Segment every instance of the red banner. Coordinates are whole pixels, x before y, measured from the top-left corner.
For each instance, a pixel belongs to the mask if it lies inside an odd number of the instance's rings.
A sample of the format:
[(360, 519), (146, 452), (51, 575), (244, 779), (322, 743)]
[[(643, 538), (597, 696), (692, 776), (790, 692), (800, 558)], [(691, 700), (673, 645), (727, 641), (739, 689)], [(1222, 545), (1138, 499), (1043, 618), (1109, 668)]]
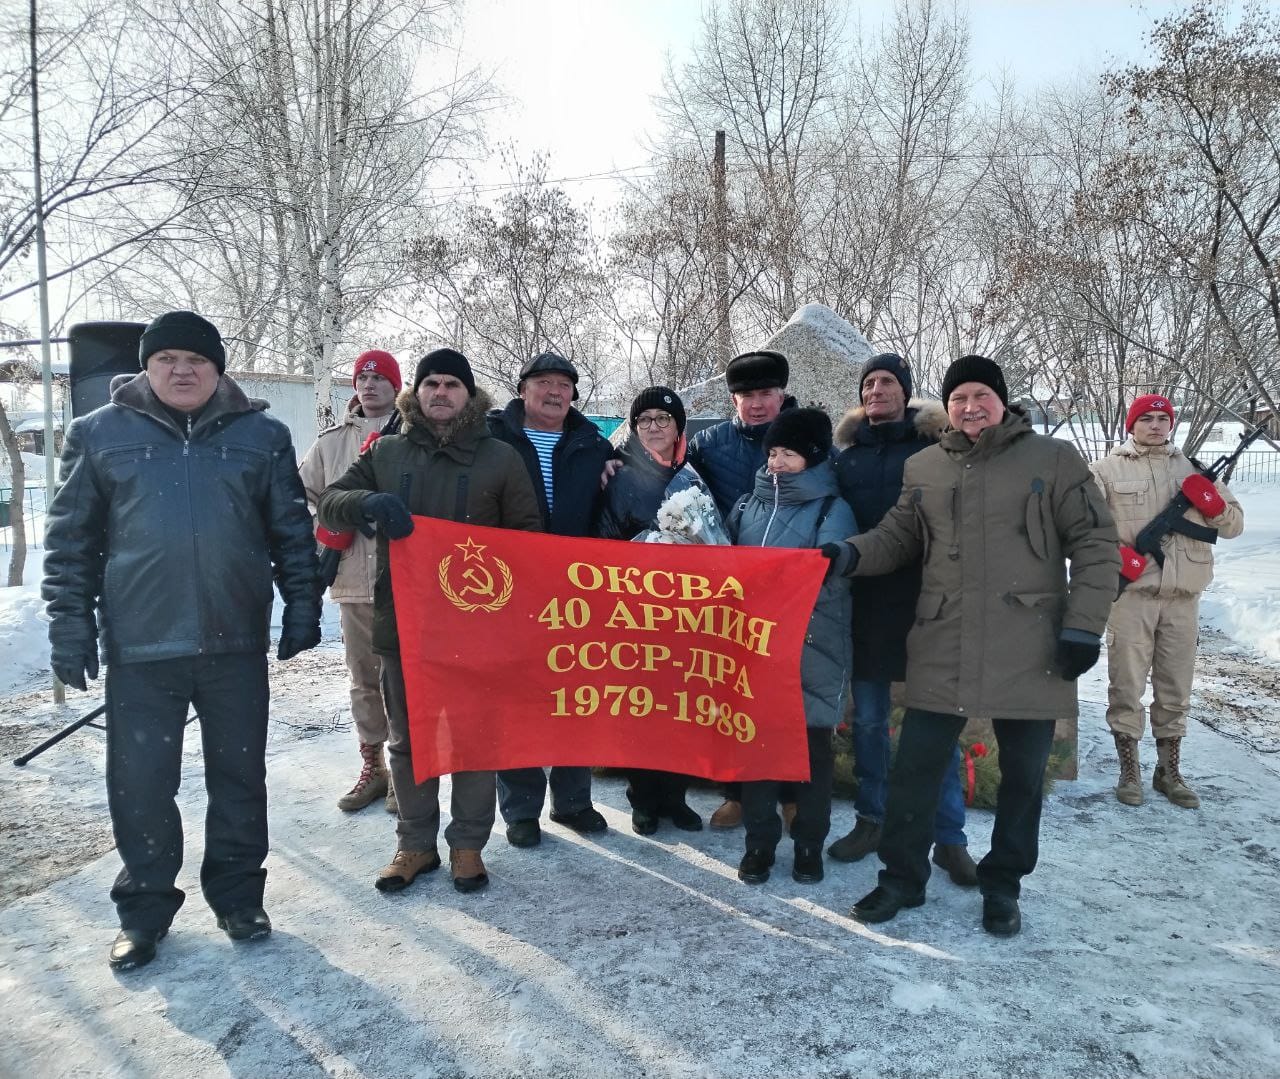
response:
[(416, 517), (413, 535), (389, 546), (416, 779), (464, 771), (559, 764), (663, 769), (719, 780), (807, 780), (808, 762), (799, 671), (801, 647), (827, 562), (812, 550), (652, 544), (561, 537)]

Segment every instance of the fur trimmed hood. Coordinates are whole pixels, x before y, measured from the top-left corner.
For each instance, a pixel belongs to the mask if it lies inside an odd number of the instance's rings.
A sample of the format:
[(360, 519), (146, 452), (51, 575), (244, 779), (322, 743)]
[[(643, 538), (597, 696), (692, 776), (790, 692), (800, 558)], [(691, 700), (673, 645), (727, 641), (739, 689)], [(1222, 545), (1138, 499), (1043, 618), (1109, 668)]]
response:
[(406, 385), (397, 396), (396, 406), (401, 415), (406, 435), (412, 428), (427, 433), (439, 446), (445, 446), (456, 442), (478, 425), (482, 433), (487, 434), (488, 430), (485, 421), (486, 414), (493, 406), (491, 398), (483, 388), (477, 387), (476, 392), (460, 412), (440, 432), (429, 424), (414, 390)]
[[(939, 439), (948, 422), (946, 412), (940, 402), (926, 399), (913, 398), (907, 404), (907, 412), (914, 410), (913, 424), (915, 431), (922, 437), (932, 441)], [(859, 405), (848, 410), (836, 426), (834, 438), (837, 449), (844, 449), (853, 443), (856, 430), (866, 422), (865, 406)]]

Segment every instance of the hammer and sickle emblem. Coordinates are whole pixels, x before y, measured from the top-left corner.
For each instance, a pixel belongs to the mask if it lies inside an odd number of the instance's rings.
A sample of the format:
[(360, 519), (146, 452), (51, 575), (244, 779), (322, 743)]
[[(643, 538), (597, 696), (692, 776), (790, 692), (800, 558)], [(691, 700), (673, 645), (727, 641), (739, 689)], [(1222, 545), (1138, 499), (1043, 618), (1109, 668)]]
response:
[(465, 570), (462, 575), (463, 579), (469, 582), (458, 594), (472, 593), (484, 597), (492, 598), (494, 594), (494, 584), (493, 577), (483, 565)]

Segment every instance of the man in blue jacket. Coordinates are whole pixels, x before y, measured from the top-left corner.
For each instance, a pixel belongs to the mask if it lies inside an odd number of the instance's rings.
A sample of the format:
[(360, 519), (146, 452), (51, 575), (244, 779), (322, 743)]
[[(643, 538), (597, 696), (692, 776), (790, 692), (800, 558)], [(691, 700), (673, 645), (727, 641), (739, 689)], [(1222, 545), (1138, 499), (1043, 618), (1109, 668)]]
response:
[(99, 630), (106, 671), (108, 807), (123, 867), (111, 891), (122, 927), (108, 955), (112, 968), (129, 969), (150, 963), (185, 897), (175, 884), (184, 853), (181, 821), (175, 799), (181, 776), (183, 730), (190, 705), (199, 713), (208, 801), (200, 886), (220, 928), (236, 941), (264, 938), (272, 928), (263, 906), (267, 836), (265, 757), (269, 693), (266, 662), (275, 579), (284, 603), (278, 659), (285, 660), (320, 643), (318, 569), (311, 524), (289, 430), (226, 376), (224, 347), (217, 328), (195, 313), (174, 310), (151, 321), (139, 342), (143, 372), (113, 392), (110, 403), (72, 422), (61, 457), (61, 485), (49, 507), (42, 595), (48, 602), (52, 670), (66, 684), (82, 690), (99, 671)]
[[(487, 414), (491, 434), (517, 449), (534, 484), (545, 532), (566, 536), (595, 536), (603, 498), (602, 478), (615, 451), (595, 425), (571, 405), (577, 398), (578, 371), (567, 358), (547, 351), (526, 362), (519, 375), (516, 398)], [(591, 802), (591, 773), (588, 767), (552, 766), (549, 778), (542, 768), (505, 769), (497, 773), (499, 804), (511, 845), (528, 848), (541, 843), (540, 817), (549, 784), (551, 792), (551, 820), (586, 835), (606, 830), (607, 822)]]
[[(766, 432), (782, 410), (795, 407), (797, 401), (786, 394), (790, 365), (782, 353), (766, 350), (753, 350), (734, 357), (726, 366), (725, 379), (734, 407), (734, 417), (700, 431), (689, 444), (687, 461), (705, 481), (722, 516), (727, 519), (739, 501), (753, 490), (756, 474), (765, 463), (767, 455), (763, 440)], [(738, 782), (724, 784), (724, 801), (710, 817), (711, 828), (736, 828), (742, 821), (741, 786)], [(792, 785), (783, 787), (784, 814), (788, 827), (795, 813)]]

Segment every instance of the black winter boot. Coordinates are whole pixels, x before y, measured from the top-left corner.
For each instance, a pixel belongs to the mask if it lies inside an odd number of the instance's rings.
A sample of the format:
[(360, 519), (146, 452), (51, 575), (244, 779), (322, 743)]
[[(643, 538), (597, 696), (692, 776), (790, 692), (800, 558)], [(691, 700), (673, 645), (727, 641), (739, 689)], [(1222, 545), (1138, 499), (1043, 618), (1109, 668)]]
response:
[(824, 871), (821, 847), (805, 847), (797, 846), (795, 850), (793, 870), (792, 875), (794, 880), (801, 883), (815, 883), (821, 881), (824, 877)]
[(758, 848), (748, 850), (742, 858), (738, 871), (738, 878), (747, 884), (760, 884), (769, 880), (770, 870), (774, 863), (775, 857), (773, 850)]

